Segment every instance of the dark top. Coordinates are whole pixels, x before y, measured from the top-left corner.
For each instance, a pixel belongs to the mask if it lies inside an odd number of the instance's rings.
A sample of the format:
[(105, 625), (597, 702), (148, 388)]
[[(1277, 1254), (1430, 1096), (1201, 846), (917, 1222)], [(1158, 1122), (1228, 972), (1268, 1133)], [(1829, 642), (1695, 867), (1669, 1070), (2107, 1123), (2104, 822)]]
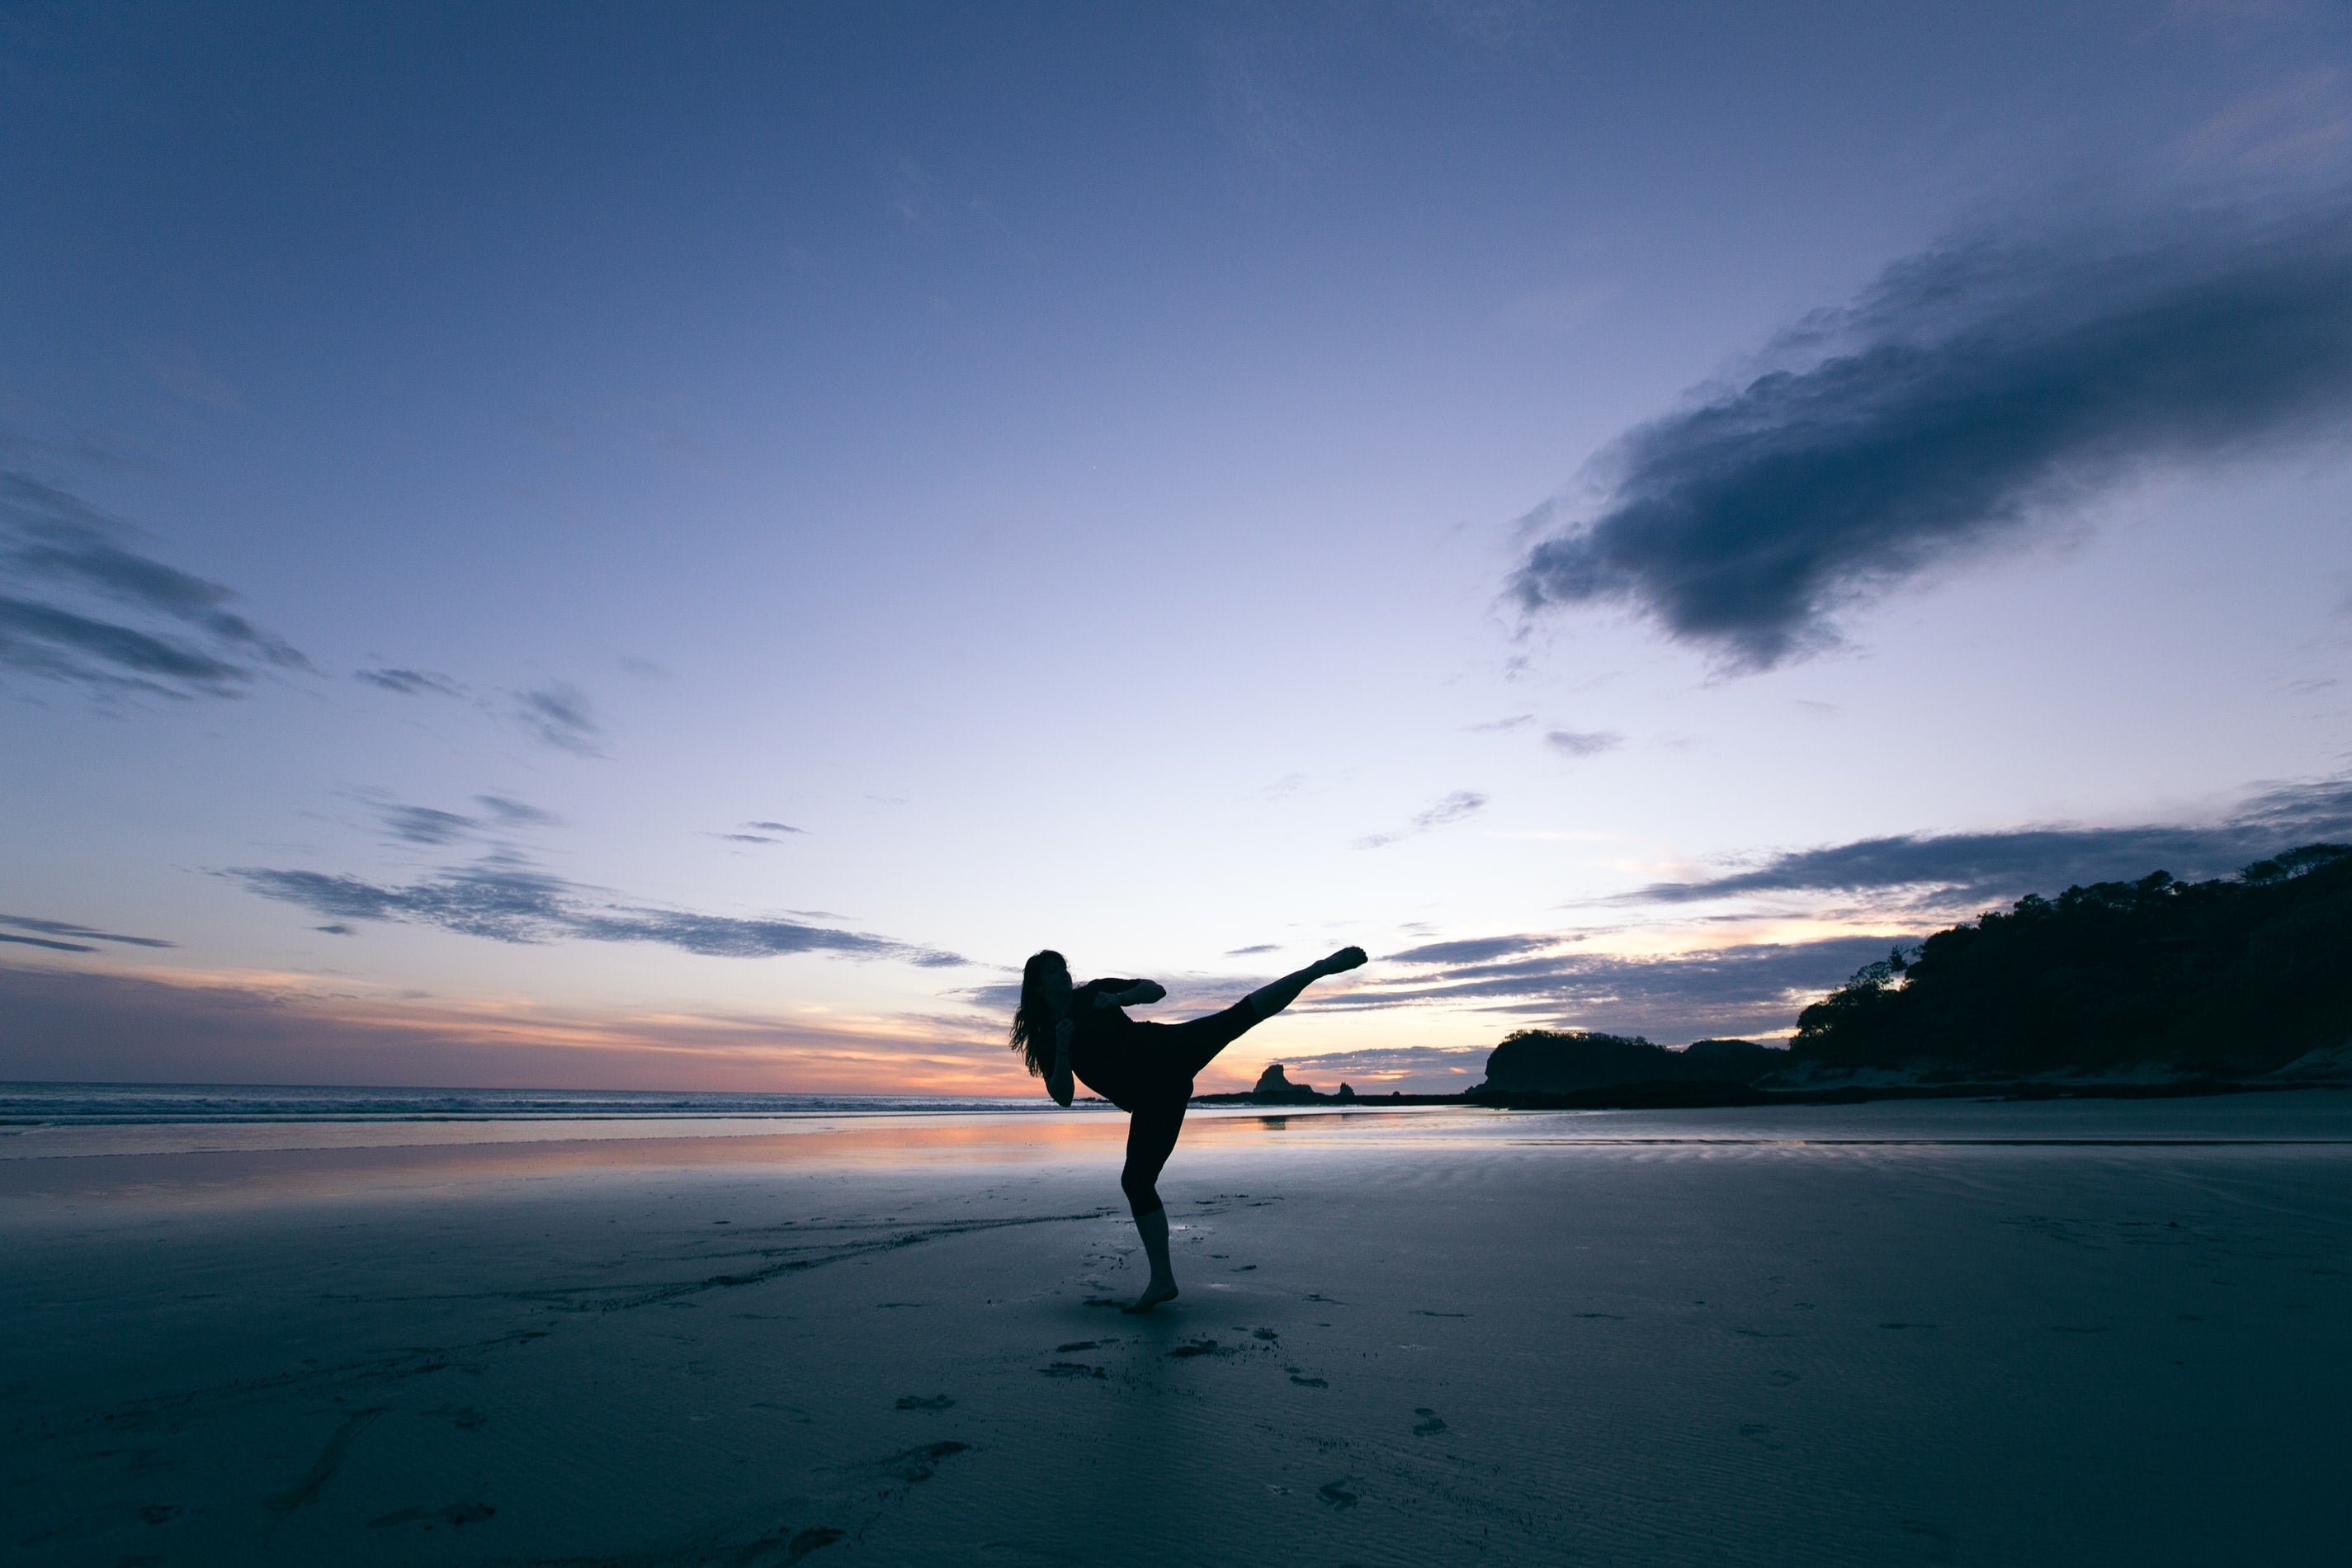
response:
[(1143, 1027), (1116, 1005), (1097, 1005), (1096, 999), (1099, 994), (1124, 993), (1140, 984), (1134, 979), (1095, 979), (1073, 990), (1067, 1016), (1073, 1026), (1069, 1058), (1074, 1075), (1096, 1093), (1131, 1111), (1139, 1095), (1150, 1086), (1135, 1032)]

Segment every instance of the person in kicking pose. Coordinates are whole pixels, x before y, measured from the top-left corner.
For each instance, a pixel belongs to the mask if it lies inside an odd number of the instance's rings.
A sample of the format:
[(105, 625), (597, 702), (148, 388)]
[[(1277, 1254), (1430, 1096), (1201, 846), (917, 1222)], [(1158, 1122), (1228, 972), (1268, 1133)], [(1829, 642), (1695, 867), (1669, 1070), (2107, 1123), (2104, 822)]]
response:
[(1168, 1220), (1155, 1182), (1178, 1141), (1196, 1073), (1243, 1033), (1287, 1006), (1315, 980), (1359, 967), (1367, 962), (1363, 950), (1351, 946), (1265, 986), (1221, 1013), (1171, 1025), (1131, 1020), (1122, 1008), (1156, 1003), (1167, 995), (1164, 987), (1150, 980), (1098, 979), (1076, 986), (1063, 954), (1047, 949), (1030, 957), (1024, 967), (1020, 1002), (1012, 1025), (1011, 1042), (1057, 1102), (1067, 1107), (1074, 1099), (1073, 1077), (1131, 1115), (1121, 1182), (1150, 1265), (1150, 1281), (1129, 1312), (1145, 1312), (1179, 1294), (1170, 1264)]

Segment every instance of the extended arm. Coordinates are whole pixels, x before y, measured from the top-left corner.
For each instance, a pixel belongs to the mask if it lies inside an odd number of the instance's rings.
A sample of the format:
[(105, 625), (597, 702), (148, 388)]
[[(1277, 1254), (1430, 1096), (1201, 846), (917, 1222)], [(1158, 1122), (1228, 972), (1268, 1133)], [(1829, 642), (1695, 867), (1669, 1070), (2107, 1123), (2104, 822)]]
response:
[(1046, 1079), (1049, 1092), (1056, 1102), (1066, 1109), (1074, 1101), (1074, 1084), (1069, 1058), (1069, 1050), (1075, 1025), (1066, 1017), (1055, 1025), (1055, 1053), (1054, 1066)]
[(1138, 981), (1127, 990), (1119, 992), (1098, 992), (1095, 994), (1095, 1005), (1099, 1006), (1126, 1006), (1149, 1005), (1163, 999), (1167, 994), (1164, 987), (1149, 979)]

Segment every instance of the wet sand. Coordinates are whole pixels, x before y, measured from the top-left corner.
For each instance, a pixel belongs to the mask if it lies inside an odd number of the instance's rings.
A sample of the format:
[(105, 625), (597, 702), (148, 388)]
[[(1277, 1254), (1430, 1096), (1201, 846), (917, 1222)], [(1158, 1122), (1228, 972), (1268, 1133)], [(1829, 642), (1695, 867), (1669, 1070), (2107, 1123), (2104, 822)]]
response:
[(202, 1149), (159, 1130), (76, 1129), (0, 1140), (0, 1554), (12, 1563), (2168, 1563), (2341, 1562), (2352, 1513), (2340, 1471), (2352, 1367), (2352, 1096), (2316, 1092), (2209, 1100), (2038, 1105), (1922, 1104), (1659, 1113), (1196, 1115), (1167, 1178), (1183, 1299), (1147, 1319), (1115, 1310), (1143, 1273), (1115, 1183), (1122, 1117), (851, 1118), (714, 1128), (537, 1128), (476, 1142), (393, 1127), (206, 1129)]

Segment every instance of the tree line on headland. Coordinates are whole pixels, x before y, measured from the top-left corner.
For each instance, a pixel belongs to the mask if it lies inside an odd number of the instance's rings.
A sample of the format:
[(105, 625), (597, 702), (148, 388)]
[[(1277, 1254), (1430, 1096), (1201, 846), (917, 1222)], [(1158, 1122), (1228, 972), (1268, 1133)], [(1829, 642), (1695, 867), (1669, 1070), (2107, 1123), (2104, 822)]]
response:
[[(1771, 1099), (1759, 1079), (1786, 1085), (1860, 1069), (1908, 1073), (1924, 1083), (2014, 1082), (2059, 1075), (2093, 1079), (2149, 1071), (2188, 1079), (2229, 1080), (2270, 1075), (2315, 1051), (2342, 1050), (2332, 1077), (2352, 1074), (2352, 845), (2314, 844), (2258, 862), (2230, 877), (2184, 883), (2159, 870), (2137, 880), (2071, 887), (2053, 899), (2036, 894), (1889, 953), (1803, 1011), (1785, 1050), (1738, 1040), (1703, 1040), (1677, 1052), (1634, 1037), (1584, 1031), (1517, 1030), (1489, 1056), (1485, 1081), (1464, 1096), (1390, 1098), (1468, 1100), (1490, 1103), (1696, 1104)], [(1213, 1097), (1286, 1104), (1336, 1098), (1286, 1080), (1275, 1066), (1254, 1095)]]
[(2215, 1077), (2271, 1073), (2315, 1049), (2344, 1045), (2352, 1029), (2352, 847), (2318, 843), (2252, 864), (2233, 877), (2190, 884), (2159, 870), (2139, 880), (2070, 888), (2053, 900), (2030, 894), (2011, 908), (1930, 935), (1913, 954), (1895, 952), (1801, 1014), (1790, 1059), (1832, 1068), (1934, 1066), (1995, 1077), (2109, 1071), (2148, 1065)]

